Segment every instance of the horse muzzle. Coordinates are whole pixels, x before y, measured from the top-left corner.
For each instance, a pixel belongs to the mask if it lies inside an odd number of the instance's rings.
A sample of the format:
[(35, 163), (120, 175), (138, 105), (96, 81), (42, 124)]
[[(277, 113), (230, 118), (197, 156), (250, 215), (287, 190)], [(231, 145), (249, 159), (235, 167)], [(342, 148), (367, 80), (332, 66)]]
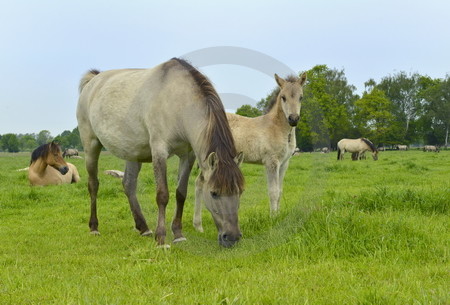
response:
[(59, 168), (59, 172), (63, 175), (65, 175), (69, 170), (70, 169), (66, 166)]
[(233, 246), (239, 241), (242, 236), (243, 235), (239, 232), (238, 234), (224, 233), (218, 235), (219, 244), (224, 247), (227, 248), (229, 248)]
[(290, 114), (292, 115), (289, 115), (288, 120), (289, 125), (293, 127), (297, 126), (297, 125), (299, 121), (299, 115), (294, 114)]

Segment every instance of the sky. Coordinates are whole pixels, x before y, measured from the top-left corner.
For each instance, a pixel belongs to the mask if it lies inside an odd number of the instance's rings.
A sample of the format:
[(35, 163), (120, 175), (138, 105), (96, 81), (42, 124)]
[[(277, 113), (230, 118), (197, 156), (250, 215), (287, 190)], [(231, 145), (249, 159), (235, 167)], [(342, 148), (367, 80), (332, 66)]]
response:
[[(174, 57), (186, 56), (212, 81), (222, 98), (225, 108), (231, 111), (237, 108), (240, 102), (254, 105), (277, 85), (271, 75), (286, 73), (286, 67), (295, 72), (305, 71), (319, 64), (325, 64), (330, 68), (344, 70), (349, 84), (355, 85), (360, 95), (364, 89), (364, 82), (372, 78), (376, 81), (399, 72), (418, 73), (435, 78), (444, 78), (450, 71), (450, 0), (376, 0), (362, 0), (234, 1), (165, 1), (135, 0), (131, 1), (93, 0), (64, 1), (58, 0), (18, 0), (12, 1), (0, 0), (0, 134), (13, 133), (17, 134), (34, 133), (47, 130), (54, 136), (77, 127), (76, 112), (79, 79), (90, 68), (105, 70), (123, 68), (150, 68)], [(265, 55), (273, 65), (262, 63)], [(223, 60), (221, 56), (232, 56), (231, 61)], [(246, 65), (254, 58), (256, 64)], [(209, 61), (202, 56), (213, 56)]]

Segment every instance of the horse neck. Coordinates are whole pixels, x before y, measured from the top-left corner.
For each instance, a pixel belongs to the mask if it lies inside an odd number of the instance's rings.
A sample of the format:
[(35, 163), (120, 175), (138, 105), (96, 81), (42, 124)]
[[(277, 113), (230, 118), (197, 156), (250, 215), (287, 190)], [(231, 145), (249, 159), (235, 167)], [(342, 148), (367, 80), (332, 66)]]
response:
[(277, 100), (276, 104), (270, 110), (265, 116), (276, 126), (280, 129), (285, 133), (287, 133), (291, 132), (294, 127), (290, 126), (286, 118), (281, 106), (280, 102)]
[(48, 165), (42, 158), (38, 158), (37, 160), (33, 162), (30, 166), (30, 170), (32, 170), (37, 174), (40, 176), (44, 175), (46, 169)]

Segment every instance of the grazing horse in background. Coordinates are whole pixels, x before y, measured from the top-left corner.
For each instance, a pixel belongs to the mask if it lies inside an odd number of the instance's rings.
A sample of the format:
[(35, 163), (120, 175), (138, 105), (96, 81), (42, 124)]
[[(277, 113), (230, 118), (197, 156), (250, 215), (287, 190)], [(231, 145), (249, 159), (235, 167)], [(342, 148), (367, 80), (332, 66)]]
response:
[(440, 151), (438, 146), (432, 145), (425, 145), (423, 149), (424, 152), (438, 152)]
[(323, 147), (321, 150), (322, 153), (329, 153), (329, 151), (330, 151), (328, 147)]
[(408, 150), (408, 146), (406, 145), (397, 145), (397, 150), (402, 150), (407, 151)]
[[(303, 73), (300, 78), (290, 76), (286, 80), (275, 74), (275, 80), (279, 86), (270, 103), (266, 114), (258, 117), (251, 118), (229, 113), (227, 115), (237, 150), (243, 152), (244, 156), (244, 162), (264, 165), (266, 170), (271, 215), (277, 213), (279, 208), (284, 176), (288, 167), (289, 161), (295, 150), (296, 145), (295, 130), (300, 118), (301, 100), (303, 96), (303, 86), (306, 81), (306, 73)], [(197, 230), (202, 231), (201, 206), (200, 196), (196, 196), (196, 201), (194, 219), (194, 226)], [(201, 183), (197, 183), (196, 188), (199, 194), (202, 188)]]
[(99, 185), (98, 176), (98, 160), (102, 146), (114, 155), (127, 161), (124, 177), (122, 181), (135, 222), (136, 229), (143, 235), (152, 234), (147, 225), (136, 196), (137, 178), (140, 171), (142, 162), (152, 162), (156, 187), (156, 200), (158, 207), (158, 215), (155, 239), (160, 246), (165, 246), (166, 228), (166, 209), (169, 199), (167, 180), (167, 159), (173, 155), (179, 156), (178, 186), (176, 192), (176, 210), (172, 225), (175, 243), (185, 240), (182, 231), (182, 214), (187, 193), (188, 179), (196, 157), (201, 171), (200, 179), (204, 184), (202, 196), (217, 226), (219, 244), (225, 247), (232, 247), (241, 237), (238, 219), (239, 203), (244, 184), (244, 179), (239, 167), (243, 157), (236, 150), (223, 105), (216, 91), (208, 79), (185, 60), (174, 58), (151, 69), (128, 69), (99, 72), (93, 69), (80, 80), (80, 95), (77, 112), (80, 134), (85, 153), (86, 165), (89, 176), (88, 186), (91, 199), (91, 214), (89, 224), (91, 233), (98, 234), (97, 195)]
[(351, 156), (353, 160), (360, 160), (360, 156), (361, 158), (367, 150), (372, 152), (372, 156), (375, 161), (378, 159), (378, 151), (374, 145), (371, 141), (365, 138), (361, 138), (357, 139), (342, 139), (337, 143), (338, 151), (337, 160), (343, 160), (344, 152), (357, 153), (356, 157)]
[(77, 149), (72, 149), (72, 148), (70, 149), (65, 149), (63, 153), (63, 157), (65, 158), (66, 157), (78, 156), (79, 154), (79, 153)]
[(42, 145), (35, 149), (32, 153), (30, 164), (28, 171), (28, 177), (31, 185), (36, 186), (55, 185), (60, 184), (77, 183), (80, 179), (77, 169), (73, 164), (65, 162), (62, 156), (62, 153), (59, 145), (54, 142), (50, 142), (50, 143)]

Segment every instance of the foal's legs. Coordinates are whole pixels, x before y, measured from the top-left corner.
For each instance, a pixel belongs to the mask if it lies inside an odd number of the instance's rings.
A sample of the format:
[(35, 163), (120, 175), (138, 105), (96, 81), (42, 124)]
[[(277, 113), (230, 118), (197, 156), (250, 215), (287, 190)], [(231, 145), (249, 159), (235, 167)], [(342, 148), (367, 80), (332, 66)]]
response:
[(98, 175), (98, 160), (100, 152), (102, 147), (101, 143), (97, 140), (91, 140), (88, 145), (84, 145), (86, 155), (85, 156), (86, 167), (88, 174), (88, 188), (90, 196), (91, 202), (91, 210), (89, 224), (90, 230), (92, 234), (98, 235), (99, 233), (98, 229), (97, 206), (97, 195), (99, 186)]
[(289, 165), (289, 158), (288, 160), (281, 164), (280, 168), (279, 169), (279, 189), (278, 187), (279, 192), (278, 197), (277, 206), (276, 210), (278, 211), (280, 208), (280, 201), (283, 189), (283, 187), (284, 177)]
[(122, 182), (126, 195), (127, 195), (133, 217), (135, 221), (135, 226), (138, 231), (144, 236), (150, 235), (153, 233), (149, 229), (145, 219), (142, 213), (136, 194), (137, 178), (141, 169), (142, 164), (138, 162), (127, 161), (124, 176)]
[(178, 175), (178, 184), (176, 192), (176, 207), (175, 216), (172, 223), (172, 229), (174, 236), (174, 243), (187, 240), (182, 234), (182, 217), (184, 205), (186, 199), (189, 176), (196, 156), (192, 153), (182, 156), (180, 159)]
[(268, 190), (270, 202), (270, 211), (272, 216), (276, 215), (278, 211), (279, 201), (279, 182), (280, 178), (279, 176), (280, 166), (278, 161), (269, 161), (266, 165), (265, 163), (267, 178)]

